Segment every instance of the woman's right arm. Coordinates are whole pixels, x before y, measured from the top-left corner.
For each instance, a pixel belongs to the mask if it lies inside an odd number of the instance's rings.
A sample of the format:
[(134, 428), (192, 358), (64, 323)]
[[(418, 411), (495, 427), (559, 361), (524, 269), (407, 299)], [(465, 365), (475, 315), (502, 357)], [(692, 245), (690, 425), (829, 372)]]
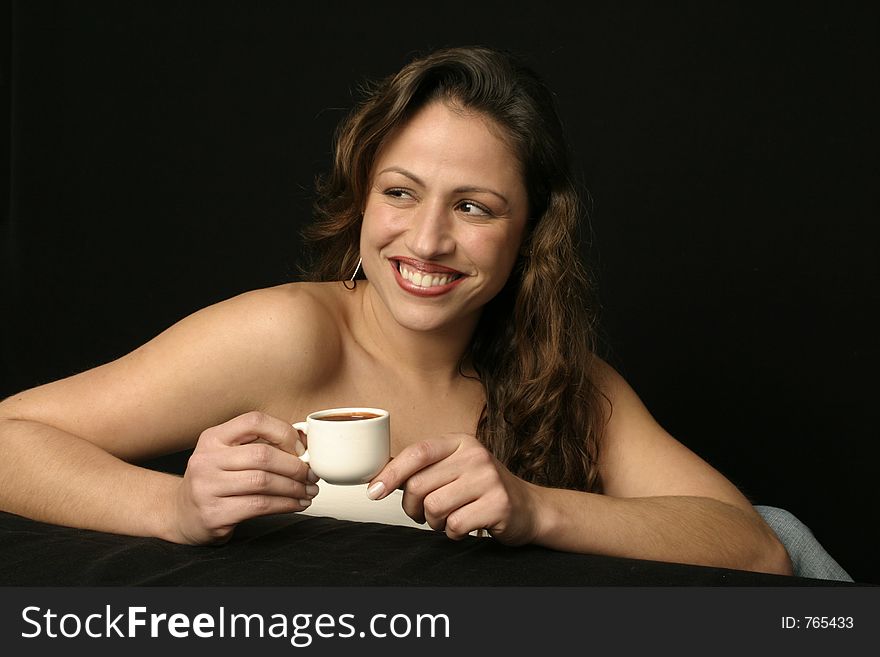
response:
[[(298, 320), (308, 314), (296, 312), (309, 300), (290, 286), (245, 294), (195, 313), (126, 356), (86, 372), (14, 395), (0, 405), (0, 509), (50, 523), (132, 535), (154, 536), (179, 543), (205, 543), (225, 540), (241, 520), (260, 515), (303, 510), (315, 492), (308, 467), (295, 456), (303, 448), (289, 423), (270, 414), (280, 396), (293, 397), (315, 369), (309, 361), (332, 332), (318, 330), (313, 323)], [(137, 467), (131, 463), (195, 446), (184, 478)]]

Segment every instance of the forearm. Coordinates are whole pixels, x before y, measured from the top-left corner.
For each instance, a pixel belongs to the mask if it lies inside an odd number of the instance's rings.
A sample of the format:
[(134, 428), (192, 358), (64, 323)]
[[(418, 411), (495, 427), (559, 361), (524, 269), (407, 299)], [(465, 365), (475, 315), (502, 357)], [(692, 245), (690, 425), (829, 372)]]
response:
[(784, 547), (756, 513), (713, 499), (701, 497), (673, 497), (616, 498), (610, 496), (536, 487), (539, 512), (535, 543), (559, 550), (672, 562), (697, 564), (791, 575), (791, 566)]
[(89, 442), (71, 434), (38, 422), (4, 419), (0, 423), (0, 509), (37, 520), (56, 524), (138, 536), (153, 536), (168, 539), (171, 534), (168, 521), (179, 478), (128, 464)]

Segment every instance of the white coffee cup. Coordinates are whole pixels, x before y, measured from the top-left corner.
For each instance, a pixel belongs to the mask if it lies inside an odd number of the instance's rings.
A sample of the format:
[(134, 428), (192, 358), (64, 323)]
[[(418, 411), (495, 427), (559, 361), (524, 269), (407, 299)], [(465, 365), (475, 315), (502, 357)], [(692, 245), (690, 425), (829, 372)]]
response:
[(366, 483), (381, 471), (390, 458), (390, 416), (387, 410), (374, 408), (346, 407), (321, 410), (308, 415), (305, 422), (293, 423), (293, 427), (307, 436), (307, 450), (300, 458), (309, 464), (311, 469), (325, 482), (337, 485), (352, 485)]

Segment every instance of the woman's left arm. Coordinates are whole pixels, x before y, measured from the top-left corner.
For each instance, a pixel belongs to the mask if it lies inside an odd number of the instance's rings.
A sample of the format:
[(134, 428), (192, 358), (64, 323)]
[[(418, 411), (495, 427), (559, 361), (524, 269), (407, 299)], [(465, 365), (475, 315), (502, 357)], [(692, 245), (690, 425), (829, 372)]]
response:
[(791, 575), (791, 564), (785, 549), (745, 497), (727, 479), (663, 430), (656, 422), (627, 383), (610, 367), (600, 362), (599, 386), (613, 404), (600, 449), (600, 472), (604, 494), (540, 487), (514, 476), (471, 435), (453, 434), (415, 444), (403, 450), (370, 484), (371, 496), (378, 499), (399, 486), (404, 486), (403, 508), (409, 516), (457, 539), (476, 529), (485, 528), (497, 539), (509, 545), (532, 543), (559, 550), (682, 563), (688, 563)]
[(558, 489), (536, 490), (541, 510), (534, 542), (560, 550), (592, 552), (627, 557), (717, 566), (791, 575), (791, 564), (786, 550), (743, 494), (724, 476), (671, 436), (658, 424), (629, 385), (613, 368), (599, 361), (597, 382), (611, 403), (611, 413), (600, 449), (600, 474), (604, 495), (590, 495)]

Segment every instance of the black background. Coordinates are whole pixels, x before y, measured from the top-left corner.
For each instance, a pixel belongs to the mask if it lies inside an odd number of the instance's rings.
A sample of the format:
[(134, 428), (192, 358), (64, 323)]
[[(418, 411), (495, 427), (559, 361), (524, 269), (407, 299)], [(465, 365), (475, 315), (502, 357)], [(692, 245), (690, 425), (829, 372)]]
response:
[(3, 228), (2, 395), (95, 366), (127, 352), (194, 310), (246, 290), (292, 280), (299, 264), (299, 228), (309, 219), (314, 175), (327, 168), (333, 127), (351, 104), (359, 81), (392, 73), (414, 53), (438, 46), (480, 43), (512, 49), (526, 56), (557, 93), (584, 187), (591, 196), (592, 249), (588, 252), (598, 279), (605, 352), (667, 429), (735, 482), (756, 503), (785, 507), (800, 517), (857, 581), (880, 583), (875, 559), (877, 491), (875, 481), (878, 336), (877, 115), (878, 11), (874, 3), (591, 3), (564, 9), (557, 3), (362, 3), (220, 2), (12, 2), (3, 30), (11, 37), (3, 60), (4, 103), (11, 129), (2, 141), (9, 153)]

